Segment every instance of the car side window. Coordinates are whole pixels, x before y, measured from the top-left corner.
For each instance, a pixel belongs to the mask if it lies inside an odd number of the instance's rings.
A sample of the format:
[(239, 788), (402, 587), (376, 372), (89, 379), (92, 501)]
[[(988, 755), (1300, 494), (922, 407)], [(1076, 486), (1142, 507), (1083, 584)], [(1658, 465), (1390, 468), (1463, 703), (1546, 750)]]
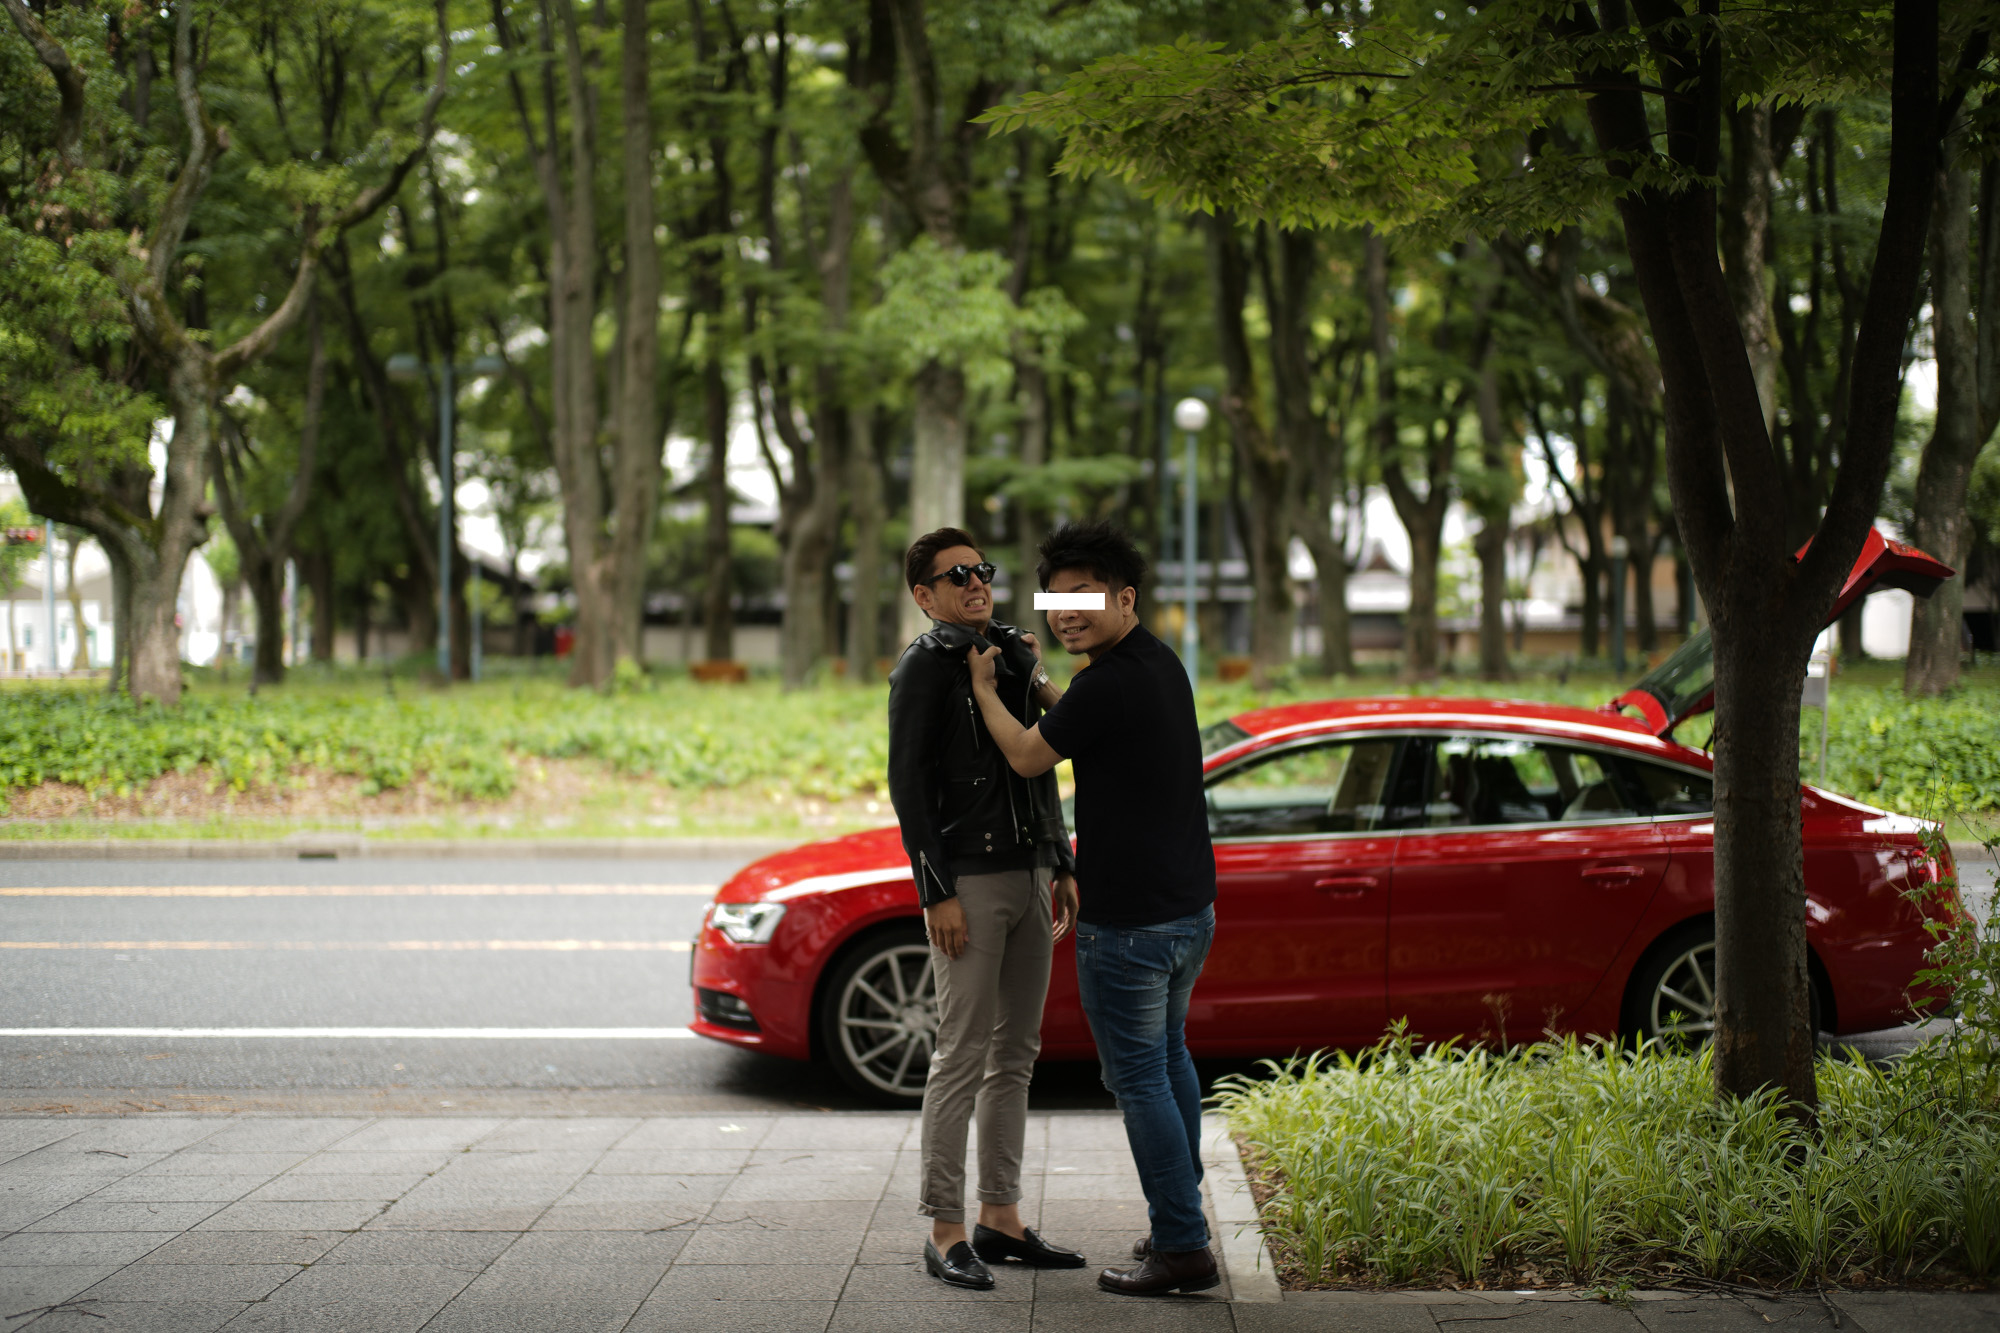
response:
[(1713, 784), (1711, 779), (1681, 770), (1633, 760), (1630, 765), (1651, 813), (1660, 816), (1710, 814), (1713, 810)]
[(1480, 827), (1640, 817), (1639, 796), (1618, 761), (1586, 750), (1520, 738), (1449, 737), (1417, 747), (1426, 755), (1421, 766), (1427, 773), (1422, 819), (1409, 826), (1433, 828)]
[(1211, 837), (1245, 837), (1369, 831), (1381, 825), (1382, 797), (1397, 747), (1393, 740), (1380, 739), (1332, 742), (1286, 749), (1232, 769), (1209, 785), (1207, 795)]

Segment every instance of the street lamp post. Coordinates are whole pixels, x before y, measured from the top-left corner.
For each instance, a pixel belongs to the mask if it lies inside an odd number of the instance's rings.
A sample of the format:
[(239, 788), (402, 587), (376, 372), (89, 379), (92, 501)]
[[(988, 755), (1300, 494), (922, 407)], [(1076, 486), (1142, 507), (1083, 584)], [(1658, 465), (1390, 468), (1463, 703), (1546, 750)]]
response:
[(386, 366), (391, 377), (401, 380), (418, 380), (435, 374), (438, 386), (439, 439), (436, 465), (440, 483), (438, 542), (438, 625), (437, 664), (442, 679), (451, 680), (451, 559), (455, 496), (455, 473), (453, 454), (455, 396), (458, 379), (500, 374), (505, 368), (504, 362), (496, 356), (482, 356), (463, 366), (446, 361), (426, 366), (413, 355), (404, 353), (390, 357)]
[(1174, 421), (1186, 434), (1182, 487), (1182, 560), (1184, 613), (1181, 655), (1192, 689), (1198, 685), (1198, 640), (1195, 602), (1197, 533), (1197, 448), (1199, 432), (1209, 423), (1209, 408), (1200, 398), (1188, 397), (1175, 406)]
[(1629, 543), (1624, 536), (1613, 536), (1610, 542), (1612, 580), (1611, 597), (1611, 658), (1614, 672), (1621, 673), (1626, 669), (1625, 604), (1627, 558), (1629, 554)]

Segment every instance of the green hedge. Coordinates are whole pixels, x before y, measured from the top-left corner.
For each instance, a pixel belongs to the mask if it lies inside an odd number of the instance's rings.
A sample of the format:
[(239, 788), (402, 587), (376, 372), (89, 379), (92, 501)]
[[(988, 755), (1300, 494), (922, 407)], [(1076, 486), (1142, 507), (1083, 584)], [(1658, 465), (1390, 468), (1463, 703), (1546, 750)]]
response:
[[(654, 678), (613, 694), (570, 690), (551, 677), (528, 676), (439, 692), (350, 672), (319, 680), (302, 673), (291, 684), (256, 695), (203, 681), (173, 710), (107, 698), (93, 690), (45, 686), (0, 690), (0, 791), (62, 780), (98, 793), (126, 793), (165, 773), (201, 770), (238, 789), (287, 780), (303, 770), (356, 775), (375, 790), (406, 786), (421, 775), (447, 793), (477, 799), (511, 792), (519, 761), (541, 757), (584, 757), (679, 788), (731, 787), (766, 780), (803, 795), (829, 797), (880, 788), (886, 768), (885, 690), (881, 685), (783, 692), (769, 679), (738, 686), (701, 686), (679, 678)], [(1890, 684), (1841, 682), (1834, 690), (1827, 785), (1877, 804), (1912, 813), (2000, 809), (2000, 689), (1983, 683), (1944, 700), (1908, 701)], [(1333, 682), (1302, 680), (1283, 690), (1257, 695), (1245, 685), (1204, 685), (1197, 699), (1204, 722), (1265, 704), (1398, 689), (1384, 677)], [(1608, 679), (1528, 679), (1486, 688), (1461, 679), (1434, 686), (1591, 706), (1613, 692)], [(1801, 726), (1805, 773), (1815, 777), (1819, 719), (1808, 709)]]

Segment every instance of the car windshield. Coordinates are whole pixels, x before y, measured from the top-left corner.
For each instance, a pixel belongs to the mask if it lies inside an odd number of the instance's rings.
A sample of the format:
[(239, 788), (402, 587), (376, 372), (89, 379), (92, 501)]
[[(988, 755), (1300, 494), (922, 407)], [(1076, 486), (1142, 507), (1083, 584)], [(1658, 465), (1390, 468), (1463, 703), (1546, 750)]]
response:
[(1709, 627), (1704, 626), (1688, 638), (1673, 654), (1633, 687), (1658, 701), (1670, 723), (1676, 722), (1698, 707), (1712, 691), (1714, 683), (1714, 651)]
[(1223, 720), (1200, 730), (1201, 754), (1206, 758), (1249, 738), (1250, 733), (1229, 720)]

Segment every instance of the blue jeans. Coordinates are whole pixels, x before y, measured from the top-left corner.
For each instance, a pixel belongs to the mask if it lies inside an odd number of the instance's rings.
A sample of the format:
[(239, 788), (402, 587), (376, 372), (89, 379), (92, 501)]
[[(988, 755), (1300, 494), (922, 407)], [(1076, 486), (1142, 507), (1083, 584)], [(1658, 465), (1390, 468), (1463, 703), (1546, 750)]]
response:
[(1212, 908), (1155, 926), (1122, 927), (1079, 922), (1075, 930), (1080, 999), (1098, 1050), (1105, 1084), (1122, 1110), (1128, 1141), (1149, 1207), (1152, 1246), (1163, 1252), (1195, 1251), (1209, 1244), (1200, 1195), (1200, 1086), (1186, 1047), (1184, 1028), (1191, 993), (1213, 940), (1214, 916)]

